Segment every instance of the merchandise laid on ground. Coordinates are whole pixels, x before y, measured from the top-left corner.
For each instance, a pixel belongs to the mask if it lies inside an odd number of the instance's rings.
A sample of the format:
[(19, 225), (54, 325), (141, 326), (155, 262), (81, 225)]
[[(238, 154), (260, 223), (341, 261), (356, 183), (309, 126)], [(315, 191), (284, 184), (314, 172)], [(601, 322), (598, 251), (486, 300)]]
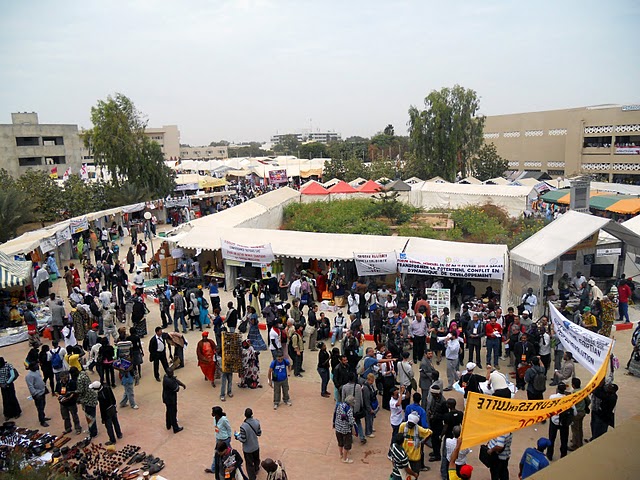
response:
[(111, 447), (105, 447), (101, 444), (92, 443), (90, 437), (75, 442), (71, 436), (57, 436), (44, 432), (17, 427), (14, 422), (5, 422), (0, 428), (0, 472), (7, 470), (12, 462), (11, 456), (21, 456), (28, 464), (22, 467), (23, 470), (46, 464), (52, 464), (51, 472), (61, 475), (70, 475), (87, 480), (133, 480), (145, 478), (152, 478), (156, 480), (162, 480), (165, 478), (157, 475), (165, 466), (161, 458), (145, 454), (139, 446), (127, 445), (118, 449)]

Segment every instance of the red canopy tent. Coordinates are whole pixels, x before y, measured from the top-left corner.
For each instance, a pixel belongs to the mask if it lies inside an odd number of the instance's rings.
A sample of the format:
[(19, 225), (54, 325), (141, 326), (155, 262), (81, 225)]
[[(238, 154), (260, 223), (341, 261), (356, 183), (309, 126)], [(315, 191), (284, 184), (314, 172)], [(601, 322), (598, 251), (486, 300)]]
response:
[(300, 193), (306, 195), (326, 195), (330, 192), (321, 185), (317, 182), (311, 181), (308, 185), (303, 188)]
[(369, 180), (366, 182), (358, 188), (357, 189), (358, 192), (365, 193), (374, 193), (378, 192), (382, 190), (382, 188), (379, 184), (372, 180)]
[(346, 193), (344, 194), (353, 193), (357, 193), (357, 190), (345, 182), (341, 181), (327, 190), (331, 194), (335, 194)]

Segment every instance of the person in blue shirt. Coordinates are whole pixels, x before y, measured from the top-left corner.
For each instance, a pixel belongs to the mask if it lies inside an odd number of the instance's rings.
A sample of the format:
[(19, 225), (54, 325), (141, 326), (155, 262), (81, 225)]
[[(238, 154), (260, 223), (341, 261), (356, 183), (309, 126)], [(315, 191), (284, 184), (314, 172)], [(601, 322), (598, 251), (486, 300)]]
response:
[(289, 394), (289, 388), (288, 377), (291, 372), (291, 362), (283, 357), (283, 352), (279, 349), (276, 353), (276, 359), (271, 362), (268, 372), (268, 383), (274, 390), (274, 410), (277, 409), (282, 399), (287, 405), (292, 406)]
[(425, 428), (429, 428), (428, 424), (426, 411), (420, 406), (422, 398), (421, 393), (415, 392), (412, 397), (413, 403), (408, 405), (405, 409), (405, 422), (408, 421), (408, 416), (412, 413), (416, 413), (420, 418), (419, 426)]
[(549, 461), (546, 457), (544, 451), (551, 445), (551, 441), (545, 437), (541, 437), (537, 442), (537, 448), (527, 448), (523, 454), (519, 466), (519, 475), (521, 479), (525, 479), (545, 468), (549, 465)]

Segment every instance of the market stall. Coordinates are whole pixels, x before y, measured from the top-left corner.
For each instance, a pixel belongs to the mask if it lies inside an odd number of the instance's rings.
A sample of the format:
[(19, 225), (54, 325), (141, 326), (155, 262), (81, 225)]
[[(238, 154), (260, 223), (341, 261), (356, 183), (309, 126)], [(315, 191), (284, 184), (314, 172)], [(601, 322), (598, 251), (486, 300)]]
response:
[[(569, 211), (513, 249), (510, 254), (510, 271), (511, 299), (514, 305), (518, 305), (523, 294), (528, 288), (532, 288), (539, 301), (534, 313), (534, 317), (540, 315), (544, 306), (544, 294), (547, 286), (555, 287), (558, 278), (564, 273), (568, 273), (571, 278), (579, 270), (587, 277), (593, 277), (603, 291), (608, 291), (608, 288), (624, 270), (624, 260), (627, 252), (640, 252), (640, 236), (624, 226), (608, 219), (587, 214)], [(621, 244), (620, 251), (612, 255), (597, 244), (601, 230), (619, 240)]]

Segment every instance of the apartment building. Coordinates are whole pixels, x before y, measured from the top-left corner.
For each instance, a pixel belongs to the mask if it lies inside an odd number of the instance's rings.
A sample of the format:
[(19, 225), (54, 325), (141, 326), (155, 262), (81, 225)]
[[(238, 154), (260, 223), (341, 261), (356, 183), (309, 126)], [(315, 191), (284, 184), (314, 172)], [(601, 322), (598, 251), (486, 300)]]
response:
[(178, 159), (180, 156), (180, 133), (177, 125), (166, 125), (159, 128), (146, 128), (145, 131), (146, 136), (160, 145), (163, 153), (166, 160)]
[(0, 124), (0, 168), (5, 168), (13, 177), (18, 177), (29, 168), (44, 170), (50, 172), (55, 167), (61, 176), (68, 167), (77, 173), (81, 167), (80, 148), (80, 142), (78, 134), (78, 126), (69, 124), (39, 124), (38, 114), (34, 112), (20, 112), (11, 114), (12, 124)]
[(325, 131), (323, 132), (319, 131), (315, 132), (307, 131), (306, 132), (294, 133), (276, 134), (272, 136), (270, 141), (273, 145), (280, 143), (281, 140), (286, 137), (295, 136), (299, 143), (312, 142), (328, 143), (332, 141), (339, 141), (341, 137), (340, 133)]
[(486, 143), (494, 143), (499, 154), (509, 161), (509, 169), (516, 170), (543, 171), (553, 175), (570, 176), (580, 174), (590, 174), (601, 180), (640, 183), (640, 105), (600, 105), (570, 109), (487, 116), (483, 135)]
[(187, 147), (181, 146), (179, 154), (181, 160), (203, 160), (226, 159), (228, 158), (228, 146), (214, 146), (216, 147), (209, 146)]

